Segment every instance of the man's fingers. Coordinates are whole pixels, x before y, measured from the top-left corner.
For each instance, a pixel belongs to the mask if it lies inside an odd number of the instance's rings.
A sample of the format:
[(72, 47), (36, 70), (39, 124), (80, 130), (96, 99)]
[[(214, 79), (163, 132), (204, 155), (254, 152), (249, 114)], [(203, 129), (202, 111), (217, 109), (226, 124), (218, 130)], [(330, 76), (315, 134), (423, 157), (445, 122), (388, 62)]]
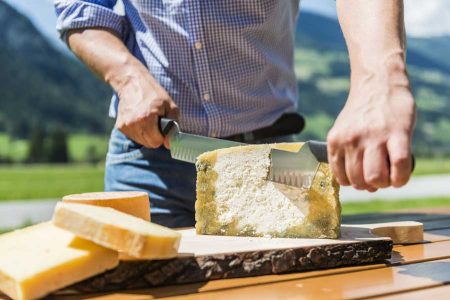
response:
[(350, 181), (349, 181), (345, 172), (345, 155), (343, 154), (337, 153), (335, 154), (329, 154), (329, 158), (328, 158), (333, 175), (335, 176), (337, 180), (340, 185), (346, 186), (350, 185)]
[(179, 118), (179, 109), (177, 105), (172, 101), (170, 101), (167, 112), (165, 117), (175, 120), (178, 120)]
[(144, 121), (145, 122), (142, 126), (142, 135), (145, 142), (144, 146), (148, 148), (157, 148), (161, 146), (164, 142), (164, 138), (160, 132), (158, 121), (159, 123), (159, 118), (155, 116), (151, 116), (151, 117)]
[(364, 151), (363, 169), (365, 182), (369, 185), (376, 188), (382, 188), (390, 186), (390, 180), (387, 149), (385, 145), (381, 145), (379, 146), (368, 146)]
[(396, 187), (400, 187), (407, 183), (410, 177), (412, 165), (410, 147), (410, 141), (409, 137), (405, 134), (399, 134), (391, 136), (387, 143), (387, 149), (389, 154), (390, 168), (390, 178), (392, 186)]
[(339, 138), (334, 136), (330, 132), (327, 138), (328, 148), (328, 159), (331, 170), (337, 181), (341, 185), (346, 186), (350, 185), (350, 183), (345, 172), (345, 154), (339, 146)]
[(345, 170), (348, 178), (352, 186), (356, 189), (360, 190), (369, 188), (364, 179), (363, 168), (363, 163), (364, 151), (356, 147), (347, 147), (345, 151)]

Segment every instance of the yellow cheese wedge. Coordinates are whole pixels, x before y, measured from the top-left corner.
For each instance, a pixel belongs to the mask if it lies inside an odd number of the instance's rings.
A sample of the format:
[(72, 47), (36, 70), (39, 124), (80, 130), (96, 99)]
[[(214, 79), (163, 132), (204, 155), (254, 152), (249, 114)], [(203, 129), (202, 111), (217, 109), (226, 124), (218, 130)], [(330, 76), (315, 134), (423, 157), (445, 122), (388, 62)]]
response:
[[(110, 207), (122, 212), (141, 218), (147, 221), (151, 221), (149, 198), (147, 192), (131, 191), (119, 191), (117, 192), (97, 192), (87, 193), (68, 195), (63, 198), (63, 202), (70, 203), (86, 204), (104, 207)], [(136, 258), (128, 255), (120, 251), (119, 256), (119, 260), (136, 260)]]
[(252, 145), (221, 149), (205, 153), (199, 156), (196, 163), (197, 171), (196, 230), (198, 234), (255, 236), (321, 238), (337, 238), (340, 234), (340, 216), (339, 187), (327, 164), (320, 164), (319, 168), (310, 190), (306, 190), (269, 181), (268, 177), (270, 165), (270, 149), (275, 148), (286, 151), (297, 152), (301, 147), (302, 143), (267, 145)]
[(150, 221), (150, 206), (148, 194), (146, 192), (132, 191), (121, 191), (119, 192), (98, 192), (78, 194), (68, 195), (63, 198), (63, 202), (72, 203), (86, 204), (113, 208), (122, 212)]
[(82, 280), (116, 267), (119, 262), (117, 252), (100, 246), (75, 236), (69, 232), (53, 226), (50, 221), (9, 233), (0, 236), (0, 290), (13, 299), (35, 299)]
[(136, 258), (155, 259), (161, 259), (170, 258), (176, 256), (181, 236), (178, 232), (160, 225), (154, 224), (121, 212), (111, 208), (61, 202), (57, 204), (53, 218), (53, 223), (57, 226), (98, 244), (118, 251), (122, 251), (127, 254)]

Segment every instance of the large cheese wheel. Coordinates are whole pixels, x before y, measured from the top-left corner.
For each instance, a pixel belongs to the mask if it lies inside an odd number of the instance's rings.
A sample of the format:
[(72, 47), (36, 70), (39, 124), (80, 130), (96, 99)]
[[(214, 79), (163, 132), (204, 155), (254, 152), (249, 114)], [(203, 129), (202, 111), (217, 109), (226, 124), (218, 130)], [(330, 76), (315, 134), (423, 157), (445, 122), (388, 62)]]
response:
[(92, 205), (106, 207), (110, 207), (122, 212), (126, 213), (145, 220), (150, 221), (150, 206), (148, 194), (146, 192), (132, 191), (119, 191), (117, 192), (98, 192), (78, 194), (68, 195), (63, 197), (63, 202), (70, 203), (75, 203)]

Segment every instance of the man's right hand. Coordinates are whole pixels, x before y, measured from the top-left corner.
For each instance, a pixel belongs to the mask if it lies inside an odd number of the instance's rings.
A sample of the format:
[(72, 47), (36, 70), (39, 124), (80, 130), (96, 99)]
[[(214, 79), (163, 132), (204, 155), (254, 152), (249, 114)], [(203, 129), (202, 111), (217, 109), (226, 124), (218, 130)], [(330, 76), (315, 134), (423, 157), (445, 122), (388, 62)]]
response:
[(159, 133), (159, 117), (167, 117), (173, 119), (178, 119), (178, 108), (169, 95), (150, 73), (144, 65), (130, 53), (116, 33), (105, 28), (88, 28), (86, 29), (77, 29), (69, 31), (67, 41), (71, 49), (84, 63), (115, 90), (119, 97), (118, 115), (116, 121), (116, 127), (132, 140), (148, 148), (157, 148), (163, 144), (169, 149), (168, 141)]
[(142, 70), (138, 67), (136, 70), (132, 70), (127, 79), (118, 90), (119, 101), (118, 114), (116, 121), (116, 127), (121, 131), (129, 138), (142, 145), (148, 148), (157, 148), (163, 144), (169, 149), (168, 140), (161, 135), (158, 122), (160, 117), (167, 117), (173, 119), (178, 119), (179, 110), (177, 106), (164, 89), (149, 73), (146, 69)]

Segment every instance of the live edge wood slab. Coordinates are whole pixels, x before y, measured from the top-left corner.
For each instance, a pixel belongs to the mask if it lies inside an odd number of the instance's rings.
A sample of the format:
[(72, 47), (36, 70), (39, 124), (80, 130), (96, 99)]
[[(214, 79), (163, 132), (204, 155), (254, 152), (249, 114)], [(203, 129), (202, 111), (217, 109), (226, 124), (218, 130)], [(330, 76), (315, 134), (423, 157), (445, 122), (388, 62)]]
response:
[[(390, 258), (393, 244), (390, 234), (394, 234), (394, 238), (401, 234), (403, 243), (413, 243), (423, 241), (423, 227), (421, 223), (413, 222), (394, 222), (387, 226), (383, 224), (349, 225), (342, 225), (342, 238), (338, 240), (316, 239), (277, 239), (196, 235), (194, 229), (180, 230), (183, 236), (180, 247), (180, 256), (173, 259), (155, 261), (139, 260), (122, 261), (117, 268), (74, 285), (65, 290), (86, 293), (102, 292), (120, 290), (147, 288), (168, 285), (201, 282), (218, 279), (243, 277), (306, 271), (380, 262)], [(381, 232), (384, 237), (374, 235)]]

